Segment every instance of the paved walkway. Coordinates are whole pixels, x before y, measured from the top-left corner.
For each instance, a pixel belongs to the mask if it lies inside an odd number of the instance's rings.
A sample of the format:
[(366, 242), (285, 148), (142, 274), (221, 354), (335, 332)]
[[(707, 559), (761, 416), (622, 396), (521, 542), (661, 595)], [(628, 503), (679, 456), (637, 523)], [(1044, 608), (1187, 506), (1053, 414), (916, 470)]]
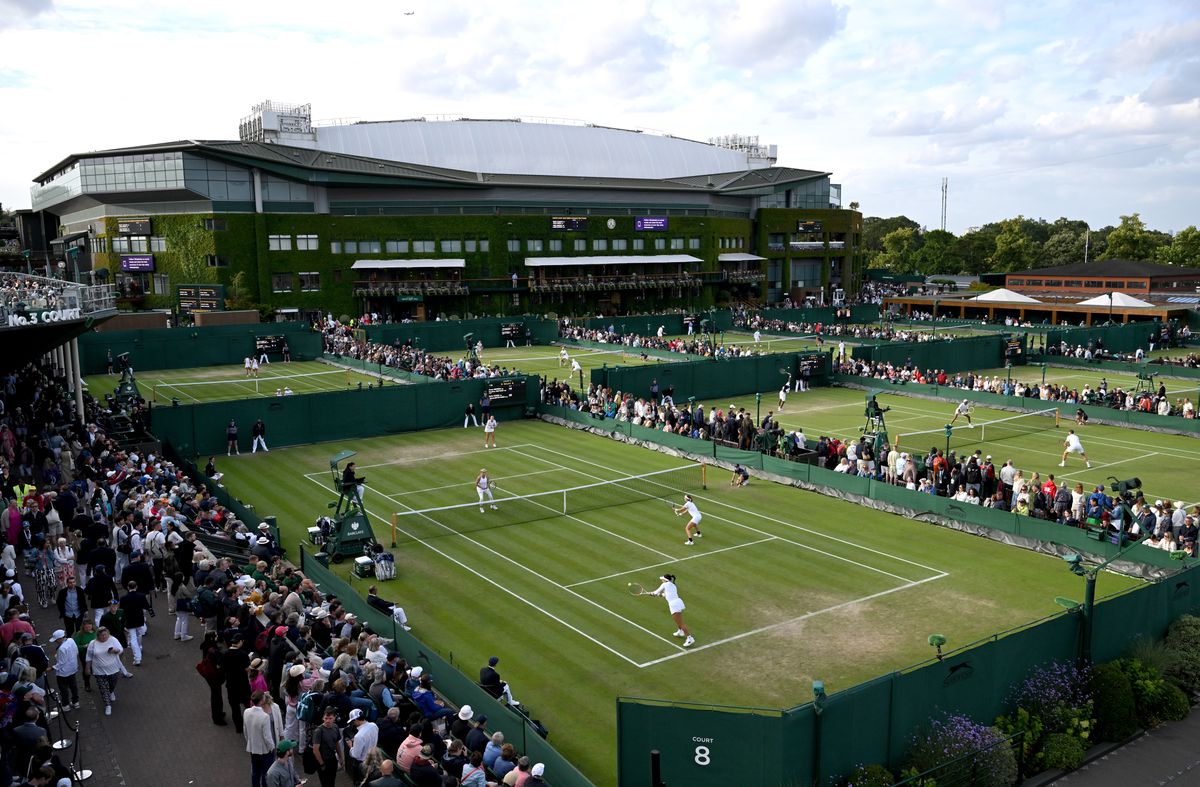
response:
[(1200, 708), (1194, 708), (1188, 718), (1180, 722), (1166, 725), (1151, 732), (1070, 774), (1065, 775), (1053, 783), (1056, 787), (1137, 787), (1156, 785), (1200, 785)]
[[(123, 659), (135, 677), (119, 681), (113, 716), (105, 717), (98, 690), (80, 693), (82, 709), (67, 713), (69, 723), (80, 722), (80, 752), (73, 747), (59, 753), (64, 762), (82, 762), (82, 767), (94, 771), (85, 787), (238, 787), (249, 784), (249, 761), (243, 736), (235, 732), (233, 726), (219, 727), (211, 724), (207, 686), (193, 668), (199, 658), (199, 637), (184, 644), (173, 639), (174, 618), (165, 611), (165, 595), (160, 593), (154, 604), (159, 615), (150, 621), (141, 667), (134, 667), (128, 649)], [(44, 647), (51, 633), (60, 626), (54, 606), (42, 611), (34, 598), (29, 612)], [(68, 725), (60, 735), (57, 719), (49, 722), (53, 739), (69, 734)], [(32, 588), (32, 581), (22, 576), (22, 587)], [(338, 784), (350, 785), (350, 779), (343, 773)]]

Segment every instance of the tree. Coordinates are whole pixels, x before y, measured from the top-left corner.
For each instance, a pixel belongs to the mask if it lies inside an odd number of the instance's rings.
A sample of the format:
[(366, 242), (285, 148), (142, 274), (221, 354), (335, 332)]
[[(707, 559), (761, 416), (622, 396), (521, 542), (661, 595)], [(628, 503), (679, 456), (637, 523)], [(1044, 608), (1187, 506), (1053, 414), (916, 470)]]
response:
[(910, 227), (901, 227), (887, 234), (882, 240), (883, 250), (873, 260), (871, 266), (877, 268), (885, 268), (896, 274), (916, 273), (915, 254), (921, 246), (920, 238), (918, 230)]
[(1072, 229), (1059, 229), (1050, 236), (1043, 245), (1041, 255), (1042, 261), (1045, 266), (1056, 266), (1084, 262), (1085, 235)]
[(989, 260), (995, 249), (995, 238), (999, 231), (998, 225), (991, 224), (984, 227), (971, 230), (959, 237), (955, 245), (957, 253), (963, 262), (963, 270), (969, 275), (978, 275), (989, 271)]
[(883, 251), (883, 240), (886, 235), (897, 229), (908, 228), (917, 231), (921, 228), (918, 223), (904, 216), (895, 217), (866, 217), (863, 222), (862, 243), (863, 248), (868, 251)]
[(1158, 240), (1147, 228), (1137, 212), (1127, 216), (1121, 216), (1120, 225), (1107, 234), (1107, 247), (1099, 258), (1111, 259), (1146, 260), (1151, 258), (1159, 244)]
[(1200, 267), (1200, 232), (1194, 224), (1182, 230), (1176, 234), (1169, 245), (1159, 247), (1156, 251), (1154, 259), (1159, 262), (1184, 266)]
[(858, 211), (860, 208), (860, 203), (856, 201), (849, 202), (849, 210), (854, 211)]
[(916, 271), (927, 276), (939, 274), (956, 274), (963, 270), (964, 262), (957, 243), (958, 239), (950, 232), (938, 229), (925, 233), (922, 246), (914, 253), (913, 260)]
[(1004, 220), (995, 241), (995, 248), (988, 260), (990, 272), (1009, 272), (1025, 270), (1035, 266), (1038, 260), (1036, 244), (1026, 231), (1024, 216), (1018, 216), (1017, 218)]

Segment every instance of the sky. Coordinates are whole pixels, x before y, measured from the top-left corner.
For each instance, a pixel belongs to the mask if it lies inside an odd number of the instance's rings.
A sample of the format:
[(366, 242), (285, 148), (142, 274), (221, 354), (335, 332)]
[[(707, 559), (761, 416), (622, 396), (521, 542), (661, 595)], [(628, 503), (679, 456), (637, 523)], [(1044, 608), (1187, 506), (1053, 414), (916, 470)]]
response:
[(453, 0), (350, 0), (337, 4), (307, 0), (138, 1), (0, 0), (0, 201), (7, 209), (28, 207), (31, 178), (71, 153), (182, 139), (236, 139), (238, 121), (260, 100), (312, 104), (314, 120), (341, 118), (379, 120), (444, 115), (480, 118), (549, 117), (660, 131), (697, 140), (728, 134), (754, 135), (779, 149), (779, 165), (827, 171), (843, 186), (843, 206), (857, 201), (865, 215), (906, 215), (931, 229), (941, 227), (941, 180), (949, 178), (946, 228), (955, 233), (1014, 216), (1082, 219), (1098, 229), (1136, 211), (1151, 228), (1172, 232), (1200, 223), (1200, 7), (1196, 0), (1125, 2), (1054, 0), (664, 0), (652, 2), (457, 2)]

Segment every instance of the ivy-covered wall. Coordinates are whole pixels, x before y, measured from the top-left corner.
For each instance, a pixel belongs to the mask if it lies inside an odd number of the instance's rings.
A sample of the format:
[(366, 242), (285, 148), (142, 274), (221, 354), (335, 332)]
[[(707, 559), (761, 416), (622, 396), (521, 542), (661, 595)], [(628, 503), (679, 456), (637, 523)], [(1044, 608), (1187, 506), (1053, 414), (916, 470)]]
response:
[[(842, 209), (787, 209), (771, 208), (759, 210), (756, 224), (757, 244), (761, 256), (784, 261), (784, 279), (788, 276), (788, 262), (792, 257), (805, 258), (820, 257), (827, 261), (832, 258), (843, 258), (841, 269), (842, 285), (849, 293), (857, 292), (862, 287), (862, 266), (861, 249), (862, 216), (860, 212)], [(817, 251), (794, 252), (769, 250), (768, 237), (772, 234), (790, 235), (797, 232), (797, 225), (800, 220), (817, 220), (822, 222), (825, 240), (832, 240), (834, 235), (844, 235), (845, 247), (841, 249), (827, 249), (823, 252)], [(830, 266), (826, 264), (821, 266), (822, 286), (827, 287), (830, 281)]]

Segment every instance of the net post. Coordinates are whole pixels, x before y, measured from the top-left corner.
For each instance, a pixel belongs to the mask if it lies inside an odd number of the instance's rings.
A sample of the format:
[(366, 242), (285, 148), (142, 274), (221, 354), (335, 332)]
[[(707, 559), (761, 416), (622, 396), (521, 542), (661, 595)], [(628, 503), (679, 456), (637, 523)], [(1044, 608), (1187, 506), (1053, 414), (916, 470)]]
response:
[(391, 548), (395, 549), (397, 545), (397, 540), (396, 536), (397, 528), (397, 520), (398, 518), (397, 513), (393, 512), (391, 519)]
[(1061, 411), (1057, 408), (1055, 408), (1055, 425), (1054, 423), (1055, 428), (1059, 428), (1061, 421)]
[(707, 489), (707, 464), (702, 462), (700, 464), (702, 489)]

